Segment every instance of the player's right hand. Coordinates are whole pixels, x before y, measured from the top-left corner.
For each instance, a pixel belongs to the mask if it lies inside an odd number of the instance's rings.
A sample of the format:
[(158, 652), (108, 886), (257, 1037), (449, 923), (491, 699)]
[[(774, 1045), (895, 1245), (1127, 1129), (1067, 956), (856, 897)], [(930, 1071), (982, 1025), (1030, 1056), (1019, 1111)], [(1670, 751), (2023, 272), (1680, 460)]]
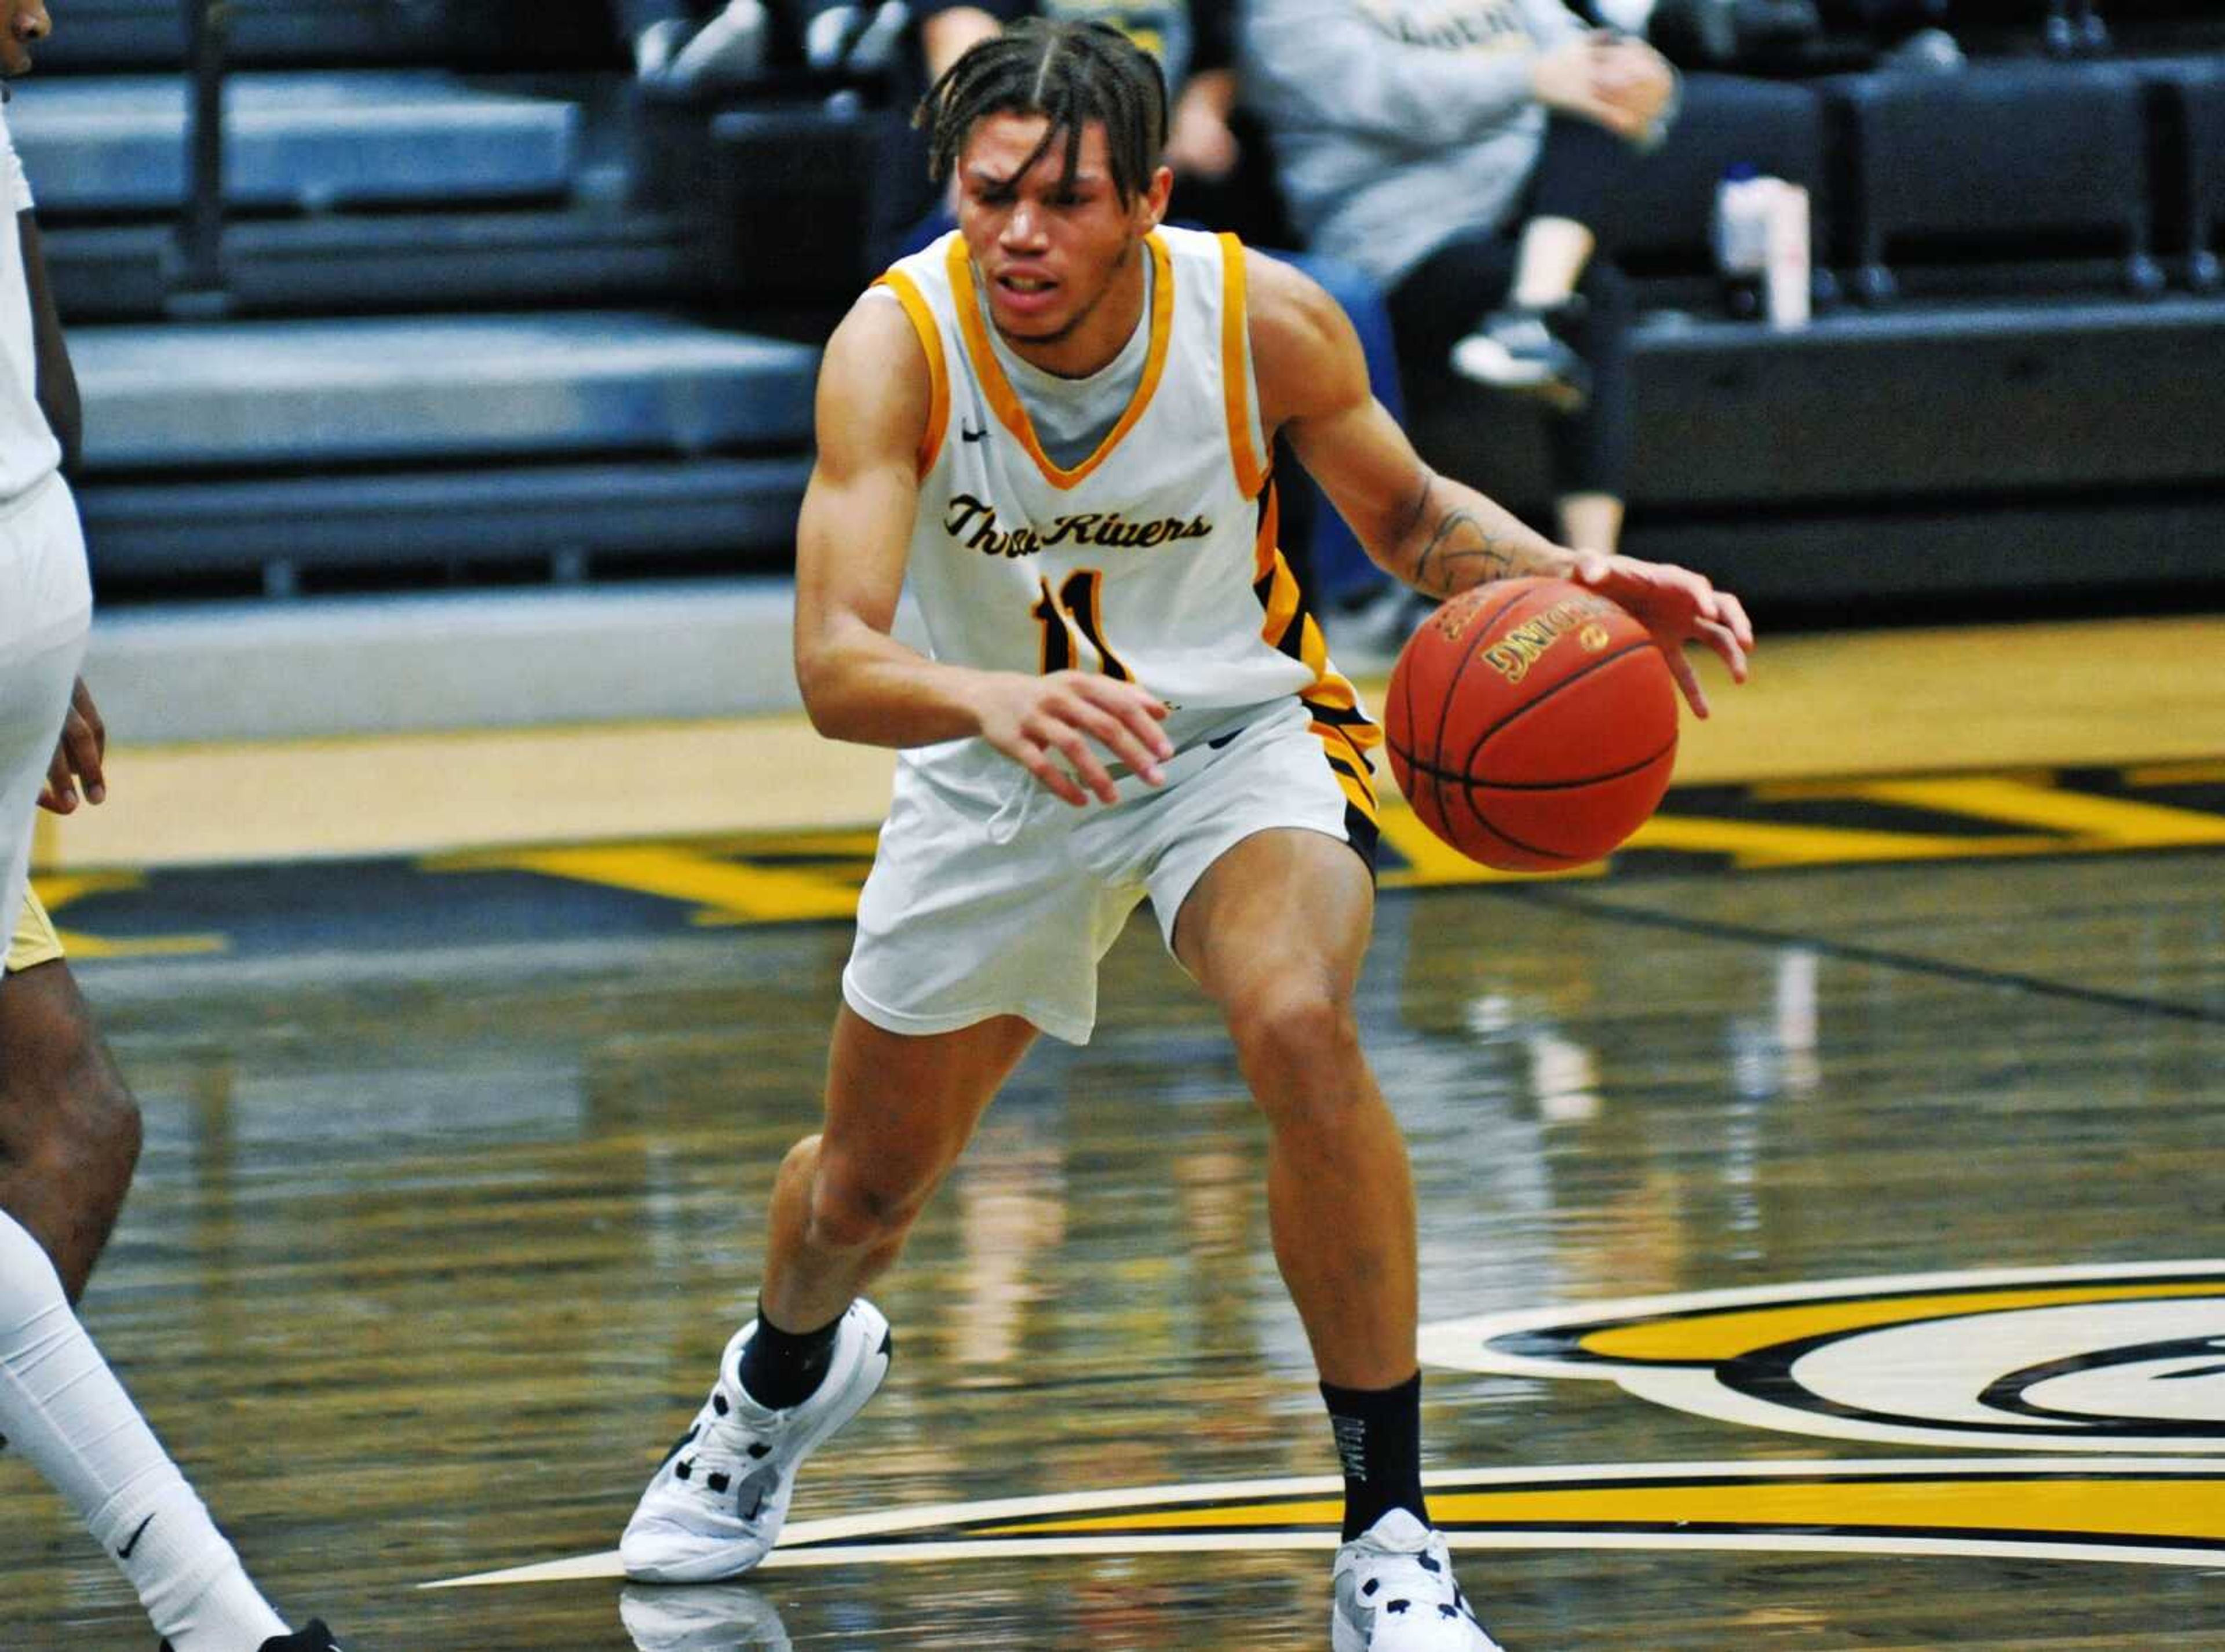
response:
[(1102, 749), (1154, 787), (1163, 782), (1160, 763), (1173, 755), (1173, 745), (1160, 725), (1170, 712), (1165, 703), (1137, 685), (1093, 672), (1065, 670), (1039, 677), (1000, 673), (990, 677), (979, 705), (981, 738), (1026, 769), (1049, 790), (1073, 807), (1085, 807), (1093, 796), (1106, 805), (1118, 801), (1114, 782), (1098, 751)]

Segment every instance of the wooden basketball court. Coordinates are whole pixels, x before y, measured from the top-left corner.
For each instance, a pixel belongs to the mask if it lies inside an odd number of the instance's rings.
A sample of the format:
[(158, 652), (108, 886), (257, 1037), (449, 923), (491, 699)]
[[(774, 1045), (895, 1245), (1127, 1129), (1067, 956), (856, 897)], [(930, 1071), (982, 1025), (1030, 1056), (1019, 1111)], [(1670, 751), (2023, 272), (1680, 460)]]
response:
[[(770, 1170), (810, 1121), (862, 843), (853, 810), (788, 810), (818, 758), (773, 729), (744, 757), (643, 738), (603, 781), (631, 815), (581, 825), (554, 805), (480, 828), (498, 755), (472, 763), (448, 833), (414, 801), (409, 750), (303, 752), (268, 783), (293, 788), (291, 839), (242, 790), (250, 754), (120, 753), (110, 815), (48, 845), (47, 886), (148, 1123), (141, 1179), (86, 1307), (93, 1331), (282, 1609), (327, 1617), (351, 1648), (485, 1652), (656, 1649), (1320, 1649), (1335, 1511), (1328, 1432), (1266, 1242), (1260, 1135), (1214, 1018), (1138, 923), (1109, 959), (1095, 1041), (1031, 1056), (883, 1292), (898, 1353), (889, 1388), (804, 1473), (789, 1547), (745, 1588), (625, 1589), (608, 1558), (641, 1483), (697, 1404), (753, 1282)], [(1468, 1591), (1510, 1651), (2225, 1646), (2225, 624), (2165, 621), (1765, 644), (1755, 685), (1703, 734), (1650, 835), (1605, 876), (1471, 882), (1398, 830), (1361, 1005), (1372, 1054), (1409, 1134), (1422, 1201), (1427, 1459)], [(0, 1464), (0, 1649), (79, 1652), (152, 1644), (117, 1573), (21, 1463)], [(225, 797), (254, 851), (225, 859), (180, 797)], [(385, 764), (386, 820), (333, 803), (349, 761)], [(754, 776), (759, 818), (694, 812)]]

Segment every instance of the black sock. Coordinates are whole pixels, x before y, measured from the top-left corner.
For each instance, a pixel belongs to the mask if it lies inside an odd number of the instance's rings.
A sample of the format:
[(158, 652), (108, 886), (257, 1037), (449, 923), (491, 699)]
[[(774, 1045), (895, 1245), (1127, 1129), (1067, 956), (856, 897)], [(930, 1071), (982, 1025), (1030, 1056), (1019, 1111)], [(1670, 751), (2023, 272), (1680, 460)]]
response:
[(745, 1345), (738, 1367), (741, 1386), (756, 1402), (774, 1409), (783, 1409), (802, 1402), (817, 1390), (828, 1369), (841, 1315), (816, 1330), (798, 1333), (781, 1330), (768, 1318), (760, 1300), (758, 1311), (758, 1329)]
[(1348, 1389), (1322, 1383), (1320, 1387), (1328, 1408), (1345, 1480), (1346, 1499), (1341, 1541), (1352, 1541), (1391, 1509), (1406, 1509), (1425, 1525), (1430, 1523), (1421, 1485), (1419, 1404), (1421, 1377), (1418, 1370), (1411, 1378), (1391, 1389), (1377, 1390)]

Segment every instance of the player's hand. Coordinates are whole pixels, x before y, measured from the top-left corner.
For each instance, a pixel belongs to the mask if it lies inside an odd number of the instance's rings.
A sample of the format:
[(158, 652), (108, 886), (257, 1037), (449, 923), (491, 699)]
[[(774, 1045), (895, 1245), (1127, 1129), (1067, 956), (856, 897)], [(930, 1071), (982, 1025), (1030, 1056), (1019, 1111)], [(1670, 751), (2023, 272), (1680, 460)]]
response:
[(1721, 657), (1735, 683), (1746, 681), (1748, 655), (1755, 644), (1751, 623), (1737, 597), (1715, 588), (1706, 577), (1677, 566), (1579, 551), (1575, 573), (1578, 582), (1613, 599), (1647, 626), (1694, 714), (1704, 718), (1710, 713), (1707, 697), (1684, 651), (1685, 645), (1696, 641)]
[(71, 702), (47, 779), (38, 801), (39, 806), (58, 814), (68, 814), (77, 808), (79, 787), (86, 801), (98, 806), (105, 800), (104, 766), (106, 730), (87, 687), (80, 676), (74, 683)]
[(1170, 712), (1166, 704), (1138, 686), (1097, 673), (1068, 669), (1036, 678), (1010, 673), (992, 674), (980, 705), (980, 734), (992, 747), (1025, 769), (1057, 797), (1080, 808), (1093, 796), (1106, 804), (1118, 801), (1115, 785), (1098, 750), (1103, 750), (1155, 787), (1164, 780), (1159, 763), (1173, 755), (1173, 746), (1160, 725)]

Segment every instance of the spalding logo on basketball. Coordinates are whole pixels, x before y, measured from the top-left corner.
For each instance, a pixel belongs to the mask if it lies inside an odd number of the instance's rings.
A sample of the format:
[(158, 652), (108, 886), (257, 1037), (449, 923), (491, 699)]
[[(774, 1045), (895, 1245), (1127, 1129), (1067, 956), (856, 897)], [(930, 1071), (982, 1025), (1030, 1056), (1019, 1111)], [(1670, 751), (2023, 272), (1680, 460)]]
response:
[(1392, 670), (1385, 715), (1386, 743), (1394, 776), (1417, 817), (1437, 836), (1468, 858), (1504, 870), (1553, 870), (1602, 858), (1626, 839), (1656, 809), (1673, 773), (1678, 724), (1676, 688), (1666, 665), (1642, 623), (1607, 598), (1568, 581), (1533, 578), (1492, 583), (1462, 594), (1422, 623), (1404, 648)]

